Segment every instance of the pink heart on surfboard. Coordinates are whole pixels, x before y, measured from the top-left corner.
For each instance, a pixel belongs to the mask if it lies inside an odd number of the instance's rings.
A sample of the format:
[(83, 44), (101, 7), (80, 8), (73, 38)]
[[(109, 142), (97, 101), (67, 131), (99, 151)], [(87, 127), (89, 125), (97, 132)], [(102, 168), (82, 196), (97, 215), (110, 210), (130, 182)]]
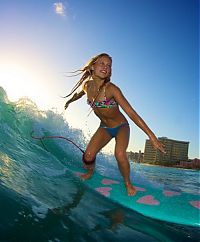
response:
[(175, 195), (179, 195), (182, 193), (179, 192), (167, 190), (163, 191), (163, 194), (168, 197), (177, 196)]
[(77, 172), (73, 173), (76, 175), (74, 176), (79, 176), (79, 177), (84, 174), (86, 173)]
[(134, 186), (137, 192), (138, 191), (146, 191), (146, 189), (145, 188), (141, 188), (141, 187)]
[(194, 207), (198, 209), (200, 209), (200, 201), (189, 201), (190, 204)]
[(106, 185), (119, 184), (119, 181), (114, 180), (105, 178), (103, 178), (101, 182), (102, 184)]
[(110, 191), (113, 189), (109, 187), (99, 187), (94, 189), (103, 195), (107, 197), (110, 196)]
[(160, 203), (157, 199), (156, 201), (152, 195), (147, 195), (142, 197), (135, 202), (148, 205), (159, 205)]

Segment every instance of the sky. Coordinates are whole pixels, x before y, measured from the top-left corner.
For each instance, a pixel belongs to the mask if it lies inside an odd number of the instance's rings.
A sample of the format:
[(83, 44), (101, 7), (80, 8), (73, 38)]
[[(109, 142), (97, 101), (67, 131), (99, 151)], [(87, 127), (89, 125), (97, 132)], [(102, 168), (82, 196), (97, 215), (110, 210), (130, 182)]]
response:
[[(186, 141), (190, 142), (189, 147), (189, 158), (199, 157), (199, 32), (199, 4), (197, 0), (104, 0), (99, 1), (85, 0), (68, 0), (64, 1), (38, 0), (0, 0), (0, 84), (6, 91), (10, 100), (15, 101), (24, 96), (30, 97), (42, 110), (53, 109), (62, 114), (71, 126), (83, 130), (86, 136), (90, 138), (100, 123), (93, 113), (88, 116), (88, 107), (85, 96), (73, 104), (64, 112), (65, 99), (61, 98), (70, 92), (71, 88), (75, 85), (77, 78), (70, 78), (66, 76), (67, 72), (76, 70), (84, 66), (90, 58), (100, 53), (105, 52), (112, 56), (113, 61), (112, 74), (112, 82), (119, 86), (126, 98), (137, 112), (144, 120), (157, 137), (167, 137), (171, 139)], [(135, 152), (144, 151), (145, 141), (148, 137), (128, 118), (131, 129), (130, 143), (128, 149)], [(113, 152), (114, 140), (107, 147), (107, 152)]]

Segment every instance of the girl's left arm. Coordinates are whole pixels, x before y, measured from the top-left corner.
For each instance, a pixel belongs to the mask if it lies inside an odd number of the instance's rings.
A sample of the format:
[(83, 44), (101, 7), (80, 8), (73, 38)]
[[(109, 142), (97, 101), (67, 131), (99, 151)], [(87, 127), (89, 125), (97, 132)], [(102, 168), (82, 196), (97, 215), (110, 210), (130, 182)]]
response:
[(155, 135), (145, 122), (137, 113), (129, 103), (122, 93), (120, 89), (116, 86), (112, 84), (112, 91), (114, 99), (115, 99), (120, 106), (134, 123), (147, 134), (152, 143), (155, 148), (160, 150), (161, 152), (165, 153), (164, 146), (157, 138)]

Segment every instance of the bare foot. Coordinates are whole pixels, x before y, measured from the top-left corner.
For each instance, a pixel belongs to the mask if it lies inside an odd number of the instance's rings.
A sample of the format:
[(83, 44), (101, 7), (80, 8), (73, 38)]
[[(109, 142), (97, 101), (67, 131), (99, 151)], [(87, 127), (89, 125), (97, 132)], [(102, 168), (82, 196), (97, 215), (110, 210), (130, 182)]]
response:
[(126, 183), (125, 185), (126, 187), (128, 196), (132, 196), (136, 194), (136, 190), (134, 186), (130, 183)]
[(89, 179), (92, 175), (94, 173), (84, 173), (86, 174), (81, 174), (80, 178), (81, 177), (84, 181), (85, 180)]
[(87, 171), (87, 173), (83, 174), (80, 176), (83, 180), (87, 180), (87, 179), (91, 178), (92, 174), (93, 176), (94, 169), (93, 168), (89, 168)]

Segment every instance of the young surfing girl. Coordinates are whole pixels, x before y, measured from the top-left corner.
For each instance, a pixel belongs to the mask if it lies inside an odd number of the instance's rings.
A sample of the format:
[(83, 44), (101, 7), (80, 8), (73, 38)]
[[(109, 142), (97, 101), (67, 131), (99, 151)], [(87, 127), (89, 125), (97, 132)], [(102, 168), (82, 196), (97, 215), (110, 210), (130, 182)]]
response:
[(130, 180), (130, 165), (127, 156), (126, 151), (129, 141), (130, 130), (128, 122), (126, 118), (119, 109), (119, 105), (132, 121), (147, 134), (154, 147), (162, 152), (165, 152), (163, 144), (159, 141), (141, 117), (136, 112), (124, 96), (119, 87), (118, 87), (110, 81), (112, 70), (112, 59), (107, 53), (102, 53), (92, 58), (85, 67), (78, 71), (82, 74), (80, 79), (69, 95), (65, 97), (69, 97), (73, 95), (65, 104), (65, 110), (69, 104), (79, 99), (86, 94), (87, 96), (87, 102), (96, 115), (100, 120), (100, 124), (90, 141), (84, 153), (83, 158), (84, 166), (87, 170), (86, 174), (82, 175), (82, 179), (89, 179), (93, 174), (95, 166), (95, 159), (98, 152), (113, 138), (115, 138), (115, 156), (118, 163), (118, 166), (122, 176), (127, 190), (127, 194), (130, 196), (134, 195), (136, 191)]

